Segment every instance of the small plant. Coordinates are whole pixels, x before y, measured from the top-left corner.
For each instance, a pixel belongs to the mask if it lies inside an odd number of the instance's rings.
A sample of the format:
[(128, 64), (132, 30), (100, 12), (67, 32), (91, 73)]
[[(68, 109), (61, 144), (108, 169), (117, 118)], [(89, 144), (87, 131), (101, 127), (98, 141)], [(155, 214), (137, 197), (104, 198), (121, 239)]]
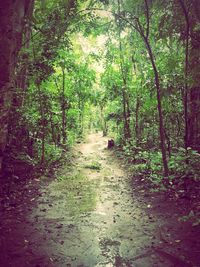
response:
[(75, 173), (68, 174), (70, 173), (64, 174), (62, 174), (57, 177), (57, 180), (60, 181), (77, 181), (75, 182), (80, 181), (82, 181), (86, 179), (86, 177), (79, 172)]
[(188, 215), (183, 216), (180, 218), (178, 219), (181, 221), (185, 221), (183, 222), (187, 221), (191, 221), (193, 226), (197, 226), (200, 225), (200, 214), (195, 214), (193, 210), (191, 210)]
[(197, 151), (193, 150), (190, 148), (189, 147), (186, 154), (186, 152), (184, 148), (179, 148), (178, 152), (176, 154), (172, 154), (172, 155), (169, 162), (169, 167), (172, 174), (177, 175), (183, 176), (188, 175), (193, 177), (195, 179), (193, 180), (198, 180), (200, 175), (199, 165), (200, 155)]
[(86, 165), (85, 164), (85, 168), (96, 170), (100, 170), (101, 168), (101, 164), (98, 162), (91, 162), (90, 164)]

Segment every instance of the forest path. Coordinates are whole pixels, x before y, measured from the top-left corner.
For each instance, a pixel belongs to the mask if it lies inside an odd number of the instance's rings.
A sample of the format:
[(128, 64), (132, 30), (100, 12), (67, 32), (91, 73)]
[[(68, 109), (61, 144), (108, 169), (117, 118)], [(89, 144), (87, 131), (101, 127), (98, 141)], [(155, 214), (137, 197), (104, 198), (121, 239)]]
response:
[[(172, 266), (153, 251), (149, 252), (155, 237), (154, 229), (156, 225), (152, 223), (153, 218), (147, 215), (144, 208), (137, 200), (133, 198), (128, 176), (121, 165), (121, 162), (114, 157), (113, 152), (106, 148), (108, 139), (99, 133), (89, 135), (85, 143), (76, 146), (78, 157), (74, 165), (73, 171), (64, 168), (60, 175), (60, 180), (56, 180), (50, 183), (49, 186), (41, 191), (42, 196), (38, 200), (38, 206), (31, 215), (29, 219), (33, 222), (37, 232), (33, 232), (31, 239), (35, 248), (40, 254), (49, 255), (48, 259), (38, 257), (38, 266), (63, 266), (84, 267), (105, 266), (109, 267), (132, 266), (144, 267), (161, 266)], [(40, 234), (40, 239), (38, 236), (38, 230)], [(44, 262), (40, 265), (41, 260)]]
[[(13, 222), (12, 231), (8, 229), (9, 240), (5, 235), (4, 244), (8, 257), (2, 267), (110, 267), (191, 267), (178, 257), (173, 256), (175, 246), (180, 244), (175, 235), (171, 235), (165, 224), (169, 221), (169, 226), (173, 225), (168, 216), (167, 221), (162, 209), (160, 215), (151, 212), (151, 204), (138, 197), (138, 192), (144, 193), (143, 189), (131, 186), (131, 179), (126, 171), (122, 161), (116, 158), (113, 151), (107, 149), (108, 138), (104, 137), (99, 133), (89, 135), (85, 143), (76, 145), (75, 150), (76, 155), (72, 169), (65, 166), (60, 170), (56, 179), (40, 187), (39, 196), (29, 200), (35, 205), (24, 204), (27, 208), (26, 219), (21, 208), (15, 209), (16, 218)], [(165, 252), (166, 245), (172, 248), (172, 255)], [(166, 227), (165, 236), (163, 240), (163, 228)], [(181, 251), (176, 249), (176, 255)]]

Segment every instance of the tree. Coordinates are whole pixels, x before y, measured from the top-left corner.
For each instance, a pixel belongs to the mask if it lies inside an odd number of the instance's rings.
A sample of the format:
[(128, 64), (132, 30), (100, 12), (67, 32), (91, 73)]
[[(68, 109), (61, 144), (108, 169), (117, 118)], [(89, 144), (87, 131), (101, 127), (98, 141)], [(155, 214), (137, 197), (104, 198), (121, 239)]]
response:
[(2, 163), (4, 150), (7, 143), (8, 126), (9, 120), (9, 114), (12, 102), (13, 91), (15, 91), (14, 84), (16, 64), (17, 64), (17, 57), (22, 45), (22, 39), (24, 31), (25, 23), (26, 18), (28, 20), (27, 14), (29, 14), (29, 10), (33, 8), (32, 7), (34, 2), (33, 0), (24, 1), (26, 0), (18, 0), (14, 2), (10, 0), (6, 1), (1, 1), (0, 6), (0, 26), (1, 24), (0, 34), (1, 38), (0, 43), (1, 58), (0, 65), (0, 83), (1, 93), (0, 100), (1, 104), (0, 113), (0, 122), (1, 126), (0, 133), (0, 173), (2, 169)]
[(164, 171), (164, 177), (168, 177), (169, 173), (167, 159), (166, 149), (165, 138), (165, 134), (163, 118), (163, 114), (161, 96), (161, 91), (160, 80), (158, 71), (155, 58), (150, 41), (150, 12), (149, 5), (147, 0), (145, 0), (144, 3), (144, 14), (146, 22), (146, 26), (143, 26), (143, 25), (140, 18), (134, 14), (132, 14), (129, 10), (129, 14), (131, 14), (130, 18), (127, 19), (127, 18), (120, 14), (118, 14), (119, 19), (121, 19), (127, 21), (129, 25), (131, 25), (140, 35), (145, 44), (154, 73), (155, 79), (155, 83), (157, 95), (157, 106), (159, 118), (159, 127), (160, 139), (160, 143), (162, 154), (163, 167)]

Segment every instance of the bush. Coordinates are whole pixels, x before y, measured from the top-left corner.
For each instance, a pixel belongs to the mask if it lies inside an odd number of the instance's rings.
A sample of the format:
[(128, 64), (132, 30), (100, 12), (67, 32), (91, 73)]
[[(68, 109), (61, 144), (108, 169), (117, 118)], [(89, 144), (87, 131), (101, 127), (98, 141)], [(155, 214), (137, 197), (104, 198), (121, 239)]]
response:
[(176, 175), (183, 176), (189, 176), (193, 178), (195, 180), (199, 180), (200, 178), (200, 168), (199, 170), (200, 155), (197, 151), (193, 150), (190, 148), (189, 147), (186, 153), (186, 150), (183, 148), (179, 148), (177, 152), (173, 154), (172, 155), (169, 161), (169, 167), (172, 177), (173, 175), (178, 176)]

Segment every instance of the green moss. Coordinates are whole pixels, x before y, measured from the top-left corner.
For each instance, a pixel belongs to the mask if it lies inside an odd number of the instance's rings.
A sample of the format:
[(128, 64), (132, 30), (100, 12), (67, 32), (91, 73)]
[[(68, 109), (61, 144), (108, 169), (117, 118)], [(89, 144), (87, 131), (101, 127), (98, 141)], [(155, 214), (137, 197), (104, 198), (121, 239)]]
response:
[(96, 191), (94, 190), (95, 186), (92, 181), (88, 181), (88, 179), (86, 176), (79, 172), (78, 172), (71, 175), (64, 175), (60, 176), (54, 186), (53, 190), (59, 192), (62, 199), (66, 204), (67, 208), (69, 212), (72, 216), (87, 212), (94, 210), (94, 209), (96, 205)]

